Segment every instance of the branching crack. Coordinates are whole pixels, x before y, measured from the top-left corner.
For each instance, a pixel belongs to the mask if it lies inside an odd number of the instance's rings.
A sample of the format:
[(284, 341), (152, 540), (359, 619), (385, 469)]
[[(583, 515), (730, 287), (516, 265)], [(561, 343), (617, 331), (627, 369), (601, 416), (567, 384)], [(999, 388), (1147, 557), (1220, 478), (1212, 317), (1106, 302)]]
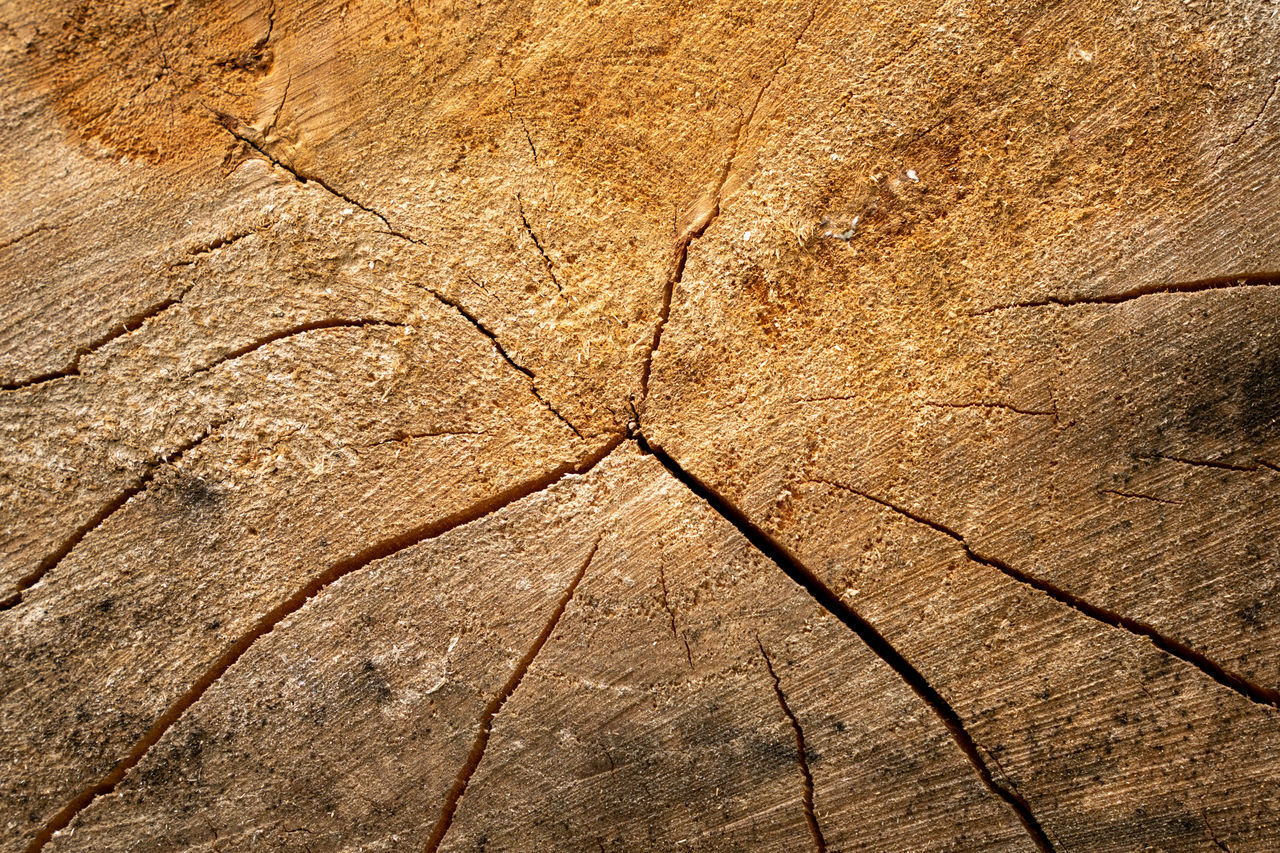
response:
[(820, 605), (837, 618), (879, 656), (936, 715), (970, 763), (982, 784), (1012, 810), (1037, 848), (1042, 851), (1053, 851), (1053, 846), (1025, 800), (1013, 790), (997, 782), (957, 713), (939, 692), (888, 640), (830, 589), (780, 543), (762, 529), (753, 524), (742, 511), (682, 467), (660, 447), (650, 444), (638, 430), (633, 436), (643, 452), (650, 453), (677, 479), (730, 523), (755, 547), (809, 594)]
[(346, 559), (333, 564), (261, 617), (217, 658), (211, 665), (151, 726), (124, 757), (102, 778), (82, 791), (45, 824), (26, 848), (26, 853), (38, 853), (58, 831), (68, 826), (74, 818), (97, 798), (113, 791), (130, 771), (191, 706), (195, 704), (255, 643), (335, 581), (370, 564), (496, 512), (516, 501), (546, 489), (570, 474), (584, 474), (609, 455), (625, 440), (625, 435), (618, 434), (579, 461), (564, 464), (529, 481), (514, 486), (448, 516), (416, 526), (400, 534), (380, 541)]
[(223, 354), (211, 362), (189, 373), (187, 378), (208, 372), (225, 363), (242, 357), (277, 341), (316, 331), (334, 329), (382, 327), (399, 328), (415, 328), (410, 325), (396, 321), (331, 319), (309, 322), (278, 331), (257, 339), (236, 349)]
[(107, 522), (114, 513), (123, 508), (133, 497), (147, 490), (162, 464), (178, 462), (184, 454), (196, 448), (229, 421), (225, 420), (209, 426), (195, 438), (186, 442), (146, 463), (143, 472), (133, 482), (100, 508), (91, 518), (77, 528), (52, 552), (43, 559), (32, 572), (19, 579), (16, 591), (0, 602), (0, 612), (14, 607), (22, 601), (24, 593), (60, 564), (79, 544), (84, 538)]
[(802, 777), (803, 788), (802, 792), (805, 815), (817, 853), (826, 853), (826, 843), (815, 814), (814, 797), (814, 781), (809, 767), (807, 749), (802, 728), (798, 719), (789, 706), (779, 678), (773, 666), (772, 661), (758, 636), (757, 643), (760, 650), (778, 702), (792, 729), (796, 744), (798, 766)]
[(474, 328), (487, 338), (500, 357), (511, 367), (526, 377), (533, 395), (542, 404), (544, 408), (559, 420), (579, 438), (583, 437), (577, 427), (565, 417), (543, 397), (537, 386), (536, 376), (534, 372), (515, 361), (503, 346), (495, 334), (473, 314), (459, 302), (425, 285), (416, 285), (431, 295), (443, 305), (455, 311)]
[(502, 688), (486, 705), (481, 716), (476, 739), (443, 804), (440, 816), (425, 845), (425, 853), (434, 853), (439, 847), (450, 828), (460, 800), (465, 793), (471, 779), (482, 760), (490, 738), (494, 721), (506, 702), (515, 692), (535, 659), (553, 633), (596, 554), (603, 538), (603, 532), (597, 538), (584, 561), (570, 582), (541, 631), (520, 660)]
[[(587, 473), (628, 438), (619, 433), (579, 461), (563, 465), (469, 507), (378, 542), (330, 566), (261, 617), (231, 645), (164, 712), (105, 776), (78, 794), (45, 824), (26, 849), (35, 853), (99, 796), (111, 793), (169, 729), (263, 637), (339, 579), (373, 563), (495, 513), (514, 502), (551, 487), (567, 475)], [(783, 546), (731, 502), (689, 472), (640, 432), (636, 413), (630, 436), (675, 478), (705, 502), (822, 606), (867, 644), (938, 717), (985, 787), (1012, 810), (1039, 851), (1054, 849), (1026, 800), (1012, 787), (998, 782), (956, 711), (935, 687), (881, 634)], [(1050, 584), (973, 550), (959, 533), (880, 498), (834, 481), (814, 480), (850, 492), (948, 536), (959, 544), (968, 559), (999, 571), (1096, 620), (1140, 636), (1257, 703), (1280, 708), (1280, 693), (1249, 681), (1139, 621), (1097, 607)], [(474, 743), (448, 794), (424, 849), (435, 853), (448, 833), (459, 804), (482, 760), (496, 719), (556, 629), (602, 543), (601, 532), (539, 633), (498, 693), (484, 707)], [(647, 397), (653, 361), (669, 318), (674, 290), (681, 283), (690, 248), (721, 213), (724, 191), (761, 103), (816, 18), (817, 6), (735, 129), (733, 139), (711, 195), (715, 201), (679, 235), (641, 377), (641, 404)], [(1015, 308), (1122, 303), (1150, 295), (1199, 293), (1211, 290), (1280, 286), (1280, 274), (1269, 273), (1144, 286), (1101, 297), (1056, 297), (994, 306), (974, 313), (978, 316)], [(20, 580), (20, 591), (0, 608), (13, 607), (22, 594), (70, 553), (79, 542), (150, 484), (159, 466), (200, 445), (221, 423), (149, 466), (140, 478), (71, 536), (30, 575)], [(272, 152), (266, 136), (226, 114), (214, 113), (225, 131), (302, 184), (315, 183), (333, 196), (373, 216), (385, 226), (387, 234), (421, 245), (425, 242), (395, 230), (387, 217), (317, 176), (304, 173)], [(817, 851), (827, 850), (816, 816), (813, 783), (802, 727), (789, 705), (767, 650), (756, 638), (778, 702), (795, 735), (806, 817)], [(527, 379), (534, 397), (580, 439), (583, 435), (539, 393), (534, 372), (514, 361), (493, 332), (461, 304), (430, 288), (423, 288), (486, 337), (503, 360)], [(121, 329), (80, 349), (68, 368), (0, 388), (14, 390), (78, 374), (80, 359), (180, 302), (186, 291), (124, 321)], [(328, 320), (280, 331), (226, 354), (194, 372), (199, 374), (286, 337), (322, 329), (407, 325), (390, 321)], [(521, 221), (559, 294), (563, 292), (552, 262), (527, 217), (517, 193)], [(1026, 410), (995, 402), (956, 403), (926, 402), (930, 406), (999, 408), (1025, 415), (1057, 417), (1057, 411)], [(669, 602), (664, 570), (660, 565), (661, 602), (676, 636), (676, 618)], [(1172, 461), (1245, 471), (1255, 468), (1161, 456)], [(1235, 142), (1255, 125), (1276, 94), (1279, 78), (1260, 111)], [(428, 436), (484, 433), (425, 433), (396, 437), (370, 446)], [(1174, 503), (1143, 495), (1104, 490), (1116, 495)], [(537, 152), (526, 126), (525, 135), (537, 165)], [(0, 245), (1, 249), (37, 232), (33, 231)]]
[(1034, 308), (1051, 306), (1100, 305), (1114, 305), (1153, 295), (1169, 295), (1192, 294), (1218, 290), (1245, 288), (1263, 288), (1280, 286), (1280, 273), (1260, 273), (1216, 277), (1187, 282), (1144, 285), (1116, 293), (1098, 296), (1048, 297), (1043, 299), (1010, 303), (993, 306), (973, 312), (969, 316), (982, 316), (1001, 311), (1019, 308)]
[(917, 523), (933, 529), (957, 542), (968, 559), (998, 571), (1015, 580), (1034, 589), (1092, 619), (1146, 639), (1161, 650), (1198, 669), (1213, 680), (1258, 704), (1280, 709), (1280, 691), (1257, 684), (1214, 661), (1206, 655), (1178, 641), (1162, 634), (1151, 625), (1091, 603), (1041, 578), (1030, 575), (996, 558), (981, 554), (970, 546), (963, 535), (942, 524), (889, 501), (843, 483), (825, 479), (813, 479), (812, 481), (845, 491), (877, 504)]
[(139, 329), (145, 323), (181, 303), (189, 291), (195, 286), (193, 282), (180, 291), (177, 296), (167, 298), (123, 319), (107, 333), (77, 349), (70, 363), (64, 368), (16, 382), (0, 385), (0, 391), (18, 391), (53, 381), (82, 375), (80, 368), (83, 359), (116, 340)]
[(533, 228), (527, 218), (521, 197), (518, 192), (516, 196), (520, 217), (525, 231), (533, 243), (542, 260), (545, 269), (551, 281), (556, 288), (558, 293), (563, 293), (561, 285), (556, 275), (554, 265)]

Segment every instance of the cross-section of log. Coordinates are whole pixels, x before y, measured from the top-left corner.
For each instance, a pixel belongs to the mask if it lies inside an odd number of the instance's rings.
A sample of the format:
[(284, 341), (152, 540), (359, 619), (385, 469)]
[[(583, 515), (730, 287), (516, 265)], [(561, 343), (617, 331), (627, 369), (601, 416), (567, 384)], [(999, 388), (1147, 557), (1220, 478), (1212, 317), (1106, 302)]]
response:
[(1267, 3), (940, 3), (731, 2), (316, 0), (14, 0), (0, 5), (0, 759), (0, 846), (6, 849), (839, 850), (1269, 850), (1280, 831), (1280, 172), (1280, 18)]
[(1028, 844), (1014, 812), (984, 787), (942, 723), (853, 633), (816, 605), (732, 527), (651, 459), (627, 445), (582, 477), (564, 481), (486, 518), (371, 565), (325, 589), (308, 608), (260, 639), (152, 749), (123, 784), (88, 807), (50, 849), (213, 849), (221, 845), (471, 849), (483, 840), (502, 849), (733, 847), (791, 850), (801, 838), (843, 849), (868, 844), (891, 827), (900, 841), (920, 847), (947, 836), (959, 847), (1024, 849)]

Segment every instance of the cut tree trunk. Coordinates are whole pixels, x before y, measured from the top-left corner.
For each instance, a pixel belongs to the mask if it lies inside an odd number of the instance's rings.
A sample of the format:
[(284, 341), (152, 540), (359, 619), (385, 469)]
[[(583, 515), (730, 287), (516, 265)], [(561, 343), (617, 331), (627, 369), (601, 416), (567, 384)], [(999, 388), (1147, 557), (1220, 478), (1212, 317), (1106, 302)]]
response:
[(1280, 850), (1280, 15), (1272, 2), (685, 3), (213, 0), (0, 3), (0, 385), (0, 848), (17, 851), (148, 850)]

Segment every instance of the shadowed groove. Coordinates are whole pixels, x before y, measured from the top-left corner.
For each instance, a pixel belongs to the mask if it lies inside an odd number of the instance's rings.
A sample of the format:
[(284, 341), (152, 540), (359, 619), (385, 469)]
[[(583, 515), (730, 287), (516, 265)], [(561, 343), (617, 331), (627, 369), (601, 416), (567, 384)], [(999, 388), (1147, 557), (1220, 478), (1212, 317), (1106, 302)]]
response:
[(460, 800), (465, 793), (471, 779), (482, 760), (490, 738), (494, 721), (504, 705), (519, 686), (529, 668), (554, 631), (596, 554), (603, 537), (602, 533), (596, 540), (578, 571), (571, 581), (542, 630), (520, 661), (503, 687), (486, 705), (482, 714), (476, 739), (443, 804), (440, 816), (425, 845), (425, 853), (435, 853), (450, 829)]
[(802, 796), (806, 819), (817, 853), (827, 853), (826, 843), (815, 814), (813, 777), (808, 763), (808, 752), (802, 728), (797, 717), (791, 709), (781, 686), (781, 681), (774, 668), (770, 657), (757, 635), (757, 644), (760, 650), (778, 702), (792, 729), (796, 743), (798, 764), (803, 781)]
[(89, 519), (77, 528), (52, 552), (43, 559), (33, 571), (18, 580), (16, 591), (0, 602), (0, 611), (8, 610), (21, 603), (24, 593), (60, 564), (89, 534), (100, 527), (116, 512), (121, 509), (135, 496), (145, 491), (153, 480), (161, 465), (179, 461), (183, 455), (198, 446), (229, 421), (223, 421), (209, 427), (197, 437), (158, 457), (147, 464), (143, 472), (132, 484), (121, 491)]
[(852, 631), (905, 682), (910, 689), (933, 711), (971, 765), (982, 784), (1014, 812), (1030, 839), (1042, 853), (1053, 851), (1054, 847), (1025, 799), (1014, 790), (997, 782), (976, 744), (965, 728), (958, 714), (935, 687), (873, 626), (847, 604), (780, 543), (750, 520), (744, 513), (713, 489), (688, 472), (661, 448), (652, 444), (638, 431), (632, 435), (642, 451), (653, 455), (673, 477), (687, 487), (734, 527), (758, 550), (801, 587), (819, 604)]
[(1051, 306), (1102, 305), (1120, 304), (1151, 295), (1167, 295), (1192, 294), (1218, 290), (1248, 288), (1264, 288), (1280, 286), (1280, 272), (1266, 272), (1262, 273), (1221, 276), (1191, 281), (1142, 285), (1115, 293), (1096, 296), (1048, 297), (1036, 300), (1023, 301), (991, 306), (971, 313), (970, 316), (981, 316), (1017, 308), (1034, 308)]
[(1089, 602), (1045, 580), (1022, 571), (999, 559), (981, 554), (970, 546), (964, 536), (944, 525), (884, 499), (839, 482), (822, 479), (814, 479), (810, 481), (846, 491), (890, 510), (917, 523), (939, 532), (957, 542), (970, 560), (996, 570), (1022, 584), (1029, 586), (1089, 618), (1146, 639), (1162, 651), (1196, 668), (1213, 680), (1258, 704), (1280, 709), (1280, 691), (1253, 682), (1241, 675), (1229, 670), (1206, 655), (1160, 632), (1154, 627), (1140, 620), (1131, 618)]

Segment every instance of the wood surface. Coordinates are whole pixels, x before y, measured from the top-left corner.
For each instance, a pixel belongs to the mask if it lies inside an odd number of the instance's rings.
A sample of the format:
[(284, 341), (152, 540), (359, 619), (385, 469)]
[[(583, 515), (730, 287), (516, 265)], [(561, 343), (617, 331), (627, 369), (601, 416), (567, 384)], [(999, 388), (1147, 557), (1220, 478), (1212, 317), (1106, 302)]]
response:
[(1280, 6), (1268, 0), (790, 2), (306, 0), (2, 0), (0, 31), (0, 848), (17, 851), (360, 850), (1268, 851), (1280, 849)]

